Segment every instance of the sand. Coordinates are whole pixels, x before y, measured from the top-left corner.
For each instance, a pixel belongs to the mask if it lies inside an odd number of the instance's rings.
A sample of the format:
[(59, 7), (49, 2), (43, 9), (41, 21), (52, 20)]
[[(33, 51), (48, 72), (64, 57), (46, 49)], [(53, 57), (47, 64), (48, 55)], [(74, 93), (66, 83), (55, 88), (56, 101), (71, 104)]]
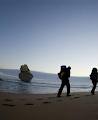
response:
[(64, 94), (59, 98), (56, 97), (56, 94), (51, 94), (43, 95), (37, 94), (39, 95), (32, 95), (20, 94), (10, 93), (0, 92), (0, 120), (98, 120), (98, 93), (95, 94), (97, 95), (90, 95), (90, 93), (72, 93), (72, 96), (68, 97)]

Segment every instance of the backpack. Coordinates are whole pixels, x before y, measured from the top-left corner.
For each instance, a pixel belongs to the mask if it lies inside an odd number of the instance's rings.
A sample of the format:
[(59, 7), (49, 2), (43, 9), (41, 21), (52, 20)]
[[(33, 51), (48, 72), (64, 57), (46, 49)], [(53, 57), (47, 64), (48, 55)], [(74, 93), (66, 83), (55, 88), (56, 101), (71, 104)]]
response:
[(98, 79), (97, 76), (98, 78), (97, 74), (91, 74), (90, 77), (91, 80), (95, 80), (96, 81)]
[(61, 78), (61, 73), (58, 73), (58, 76), (60, 80)]
[(62, 80), (66, 78), (66, 72), (60, 72), (59, 74), (58, 72), (58, 77)]

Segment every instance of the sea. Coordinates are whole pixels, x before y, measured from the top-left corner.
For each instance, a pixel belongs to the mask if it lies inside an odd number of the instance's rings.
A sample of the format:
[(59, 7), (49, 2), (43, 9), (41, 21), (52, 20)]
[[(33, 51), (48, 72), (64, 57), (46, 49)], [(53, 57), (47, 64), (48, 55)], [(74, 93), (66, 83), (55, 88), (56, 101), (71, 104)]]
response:
[[(0, 91), (12, 93), (17, 93), (34, 94), (46, 94), (57, 93), (59, 88), (61, 84), (61, 80), (58, 78), (57, 74), (46, 73), (34, 71), (32, 71), (33, 76), (34, 76), (31, 81), (27, 83), (28, 82), (24, 82), (20, 80), (18, 76), (20, 71), (15, 69), (0, 69)], [(73, 76), (70, 78), (71, 92), (89, 92), (92, 88), (92, 84), (90, 78), (89, 80), (89, 76), (87, 77), (75, 77)], [(66, 93), (66, 85), (63, 90), (63, 93)], [(97, 86), (96, 91), (98, 91), (98, 87)]]

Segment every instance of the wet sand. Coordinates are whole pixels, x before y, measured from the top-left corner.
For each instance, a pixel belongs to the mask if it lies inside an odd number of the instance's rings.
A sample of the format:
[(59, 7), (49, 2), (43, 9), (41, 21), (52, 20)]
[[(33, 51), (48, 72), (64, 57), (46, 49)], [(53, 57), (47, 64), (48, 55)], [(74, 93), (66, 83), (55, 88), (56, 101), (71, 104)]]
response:
[(95, 94), (97, 95), (90, 95), (90, 93), (72, 93), (72, 96), (68, 97), (67, 98), (65, 94), (62, 94), (62, 97), (58, 98), (57, 99), (56, 94), (35, 94), (31, 95), (25, 94), (20, 94), (10, 93), (0, 92), (0, 120), (98, 120), (98, 93)]

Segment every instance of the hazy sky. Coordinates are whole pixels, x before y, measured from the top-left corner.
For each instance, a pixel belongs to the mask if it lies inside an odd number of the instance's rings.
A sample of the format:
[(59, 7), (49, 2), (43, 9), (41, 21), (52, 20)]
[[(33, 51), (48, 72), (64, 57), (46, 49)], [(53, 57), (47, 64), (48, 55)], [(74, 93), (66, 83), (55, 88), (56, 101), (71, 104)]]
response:
[(92, 67), (98, 67), (98, 0), (0, 0), (0, 68), (19, 68), (21, 64), (27, 63), (31, 70), (47, 72), (51, 73), (55, 73), (59, 72), (60, 65), (67, 65), (72, 67), (72, 75), (78, 75), (82, 76), (89, 75)]

